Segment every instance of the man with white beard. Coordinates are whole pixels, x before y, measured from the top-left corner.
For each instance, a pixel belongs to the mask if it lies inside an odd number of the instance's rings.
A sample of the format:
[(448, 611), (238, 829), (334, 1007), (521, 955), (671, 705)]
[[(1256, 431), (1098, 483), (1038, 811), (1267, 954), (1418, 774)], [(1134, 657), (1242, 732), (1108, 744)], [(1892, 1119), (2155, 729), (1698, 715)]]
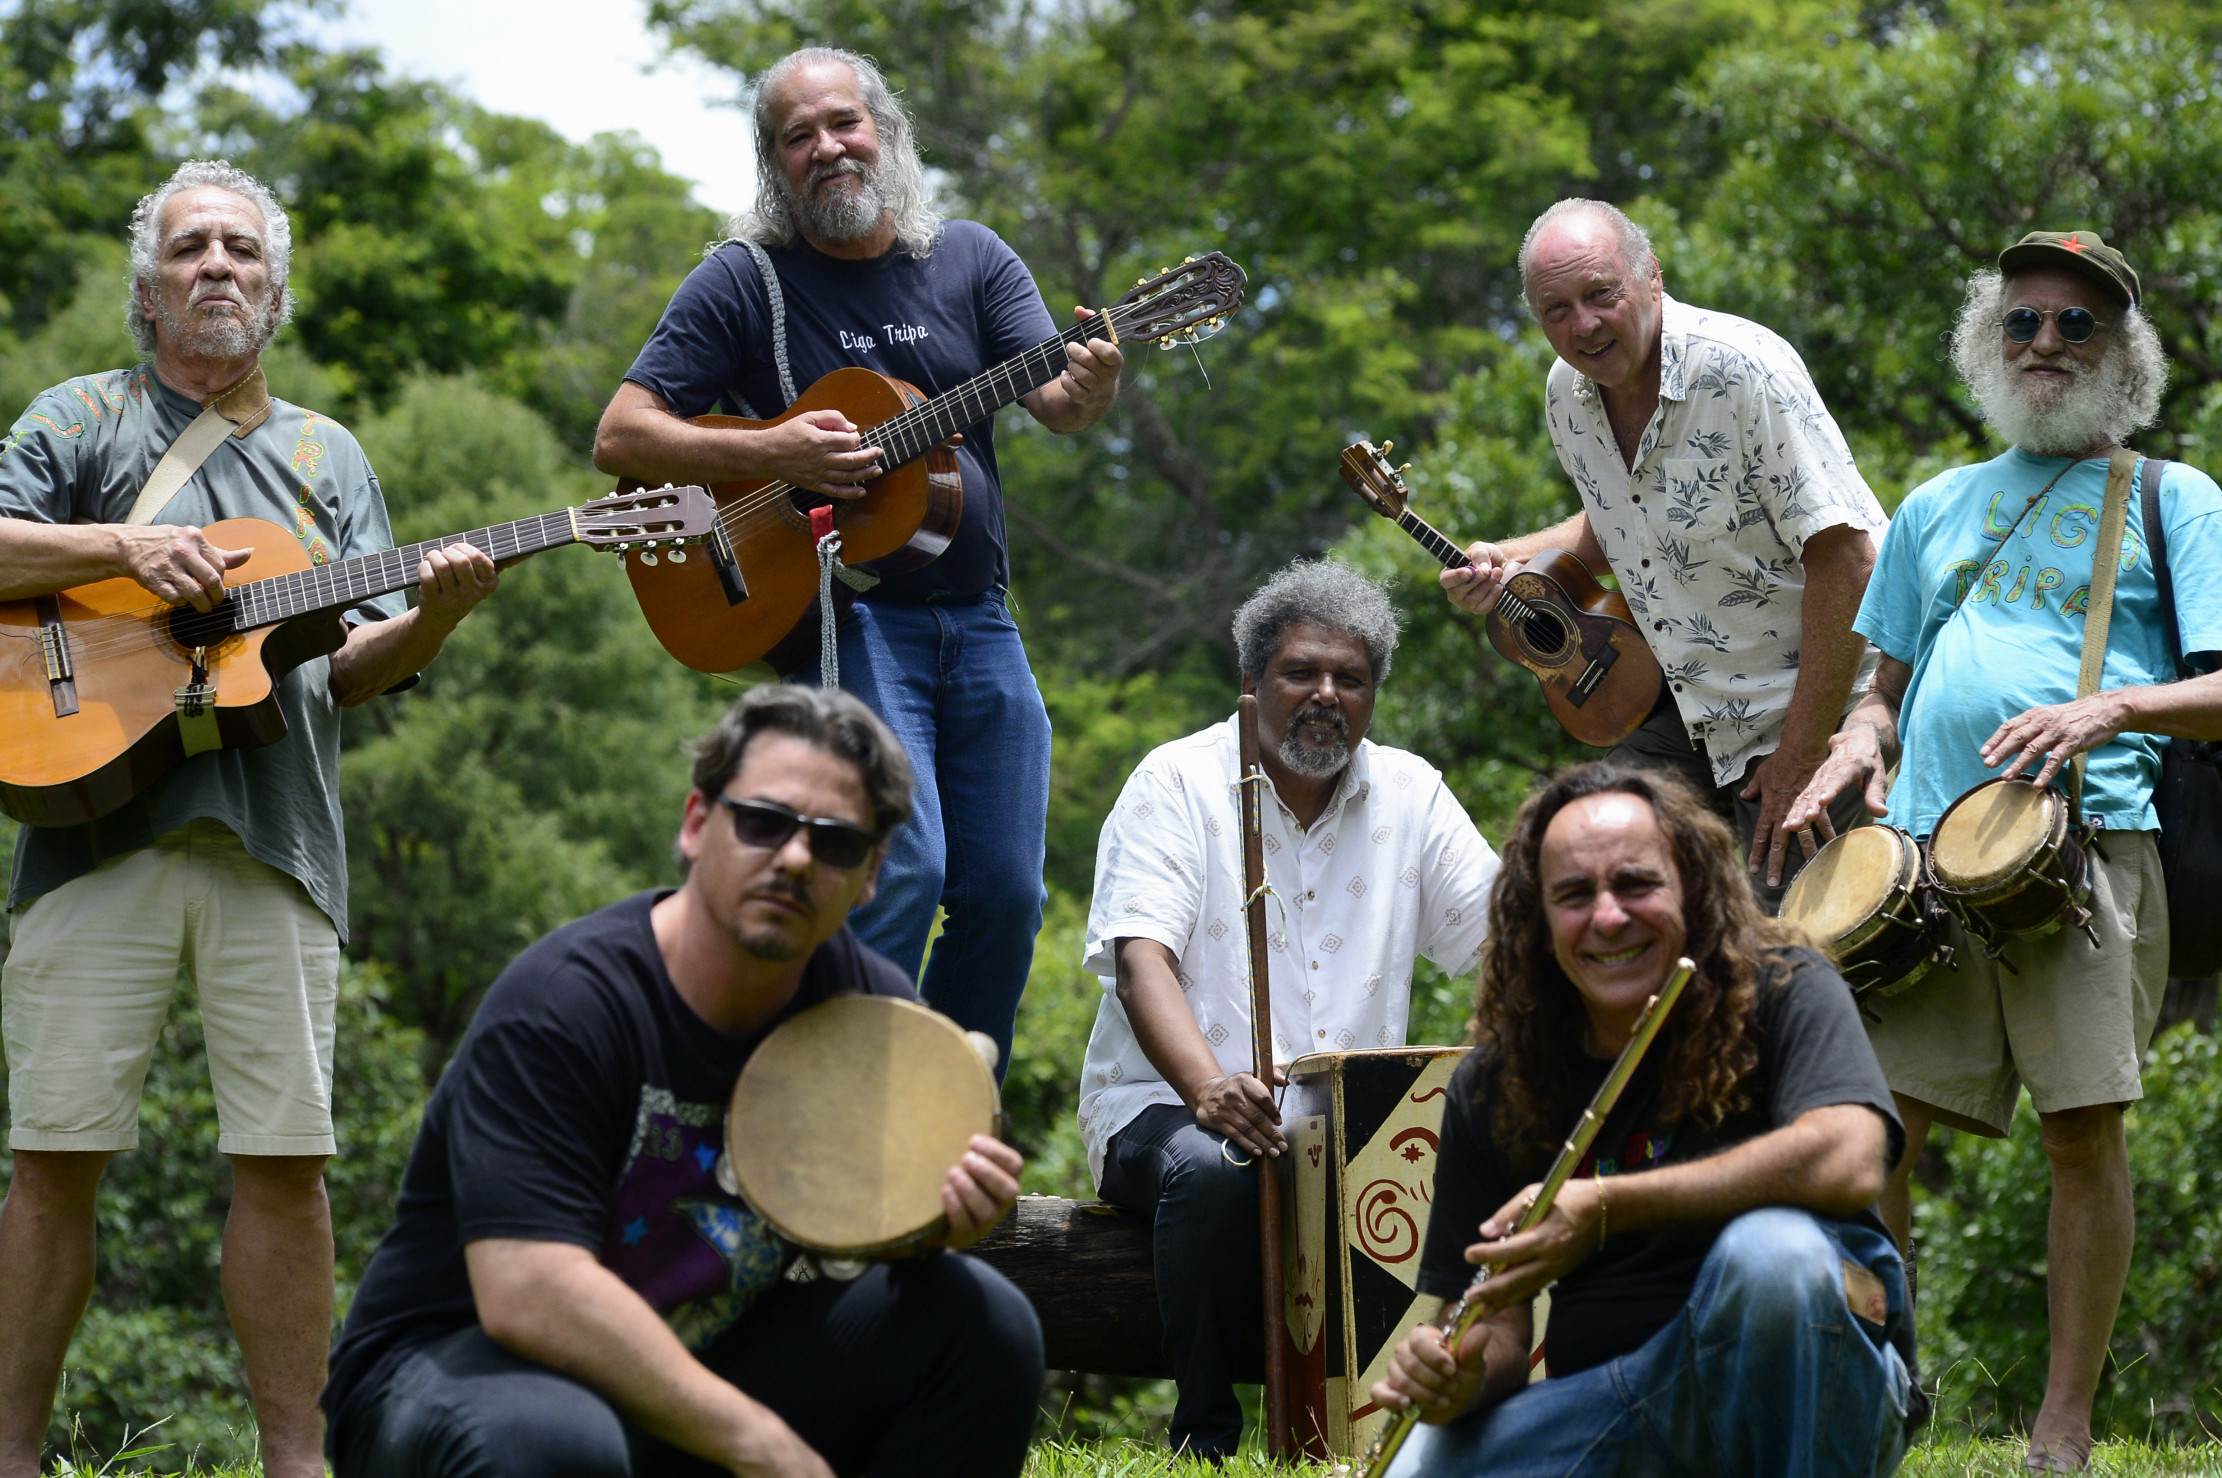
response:
[[(2028, 1436), (2030, 1469), (2069, 1472), (2088, 1465), (2091, 1408), (2131, 1257), (2133, 1222), (2122, 1109), (2141, 1095), (2138, 1063), (2155, 1026), (2167, 970), (2167, 915), (2151, 800), (2164, 736), (2222, 737), (2222, 673), (2180, 681), (2137, 493), (2152, 462), (2137, 460), (2100, 687), (2075, 699), (2109, 458), (2157, 415), (2167, 367), (2130, 262), (2092, 231), (2030, 233), (1972, 279), (1952, 339), (1954, 363), (2007, 451), (1990, 461), (1944, 472), (1911, 493), (1893, 518), (1855, 625), (1883, 654), (1872, 688), (1831, 741), (1831, 754), (1782, 820), (1785, 831), (1810, 823), (1840, 791), (1863, 786), (1867, 808), (1918, 838), (1929, 836), (1954, 800), (1994, 775), (2067, 788), (2070, 758), (2086, 755), (2082, 814), (2099, 829), (2089, 853), (2096, 946), (2080, 929), (2011, 938), (2003, 966), (1952, 927), (1958, 959), (1900, 995), (1869, 999), (1872, 1038), (1908, 1134), (1882, 1205), (1901, 1242), (1909, 1237), (1908, 1181), (1931, 1123), (2002, 1138), (2026, 1083), (2053, 1181), (2048, 1227), (2049, 1361), (2045, 1399)], [(2203, 656), (2222, 651), (2222, 493), (2205, 473), (2170, 462), (2160, 487), (2166, 549), (2184, 651)]]
[[(757, 419), (777, 415), (832, 370), (862, 366), (939, 396), (1053, 338), (1057, 329), (1025, 264), (986, 226), (942, 218), (930, 202), (911, 118), (876, 66), (856, 53), (812, 46), (779, 59), (758, 78), (753, 109), (759, 181), (755, 205), (683, 283), (603, 414), (594, 454), (602, 470), (647, 481), (783, 483), (833, 497), (854, 497), (882, 472), (881, 453), (838, 409), (812, 410), (759, 429), (694, 425), (688, 418), (717, 408)], [(922, 569), (881, 579), (841, 622), (838, 678), (898, 733), (917, 775), (916, 811), (892, 839), (875, 900), (854, 919), (857, 935), (916, 980), (938, 909), (947, 915), (919, 989), (928, 1004), (997, 1040), (1005, 1064), (1043, 910), (1050, 723), (1005, 595), (1011, 578), (993, 417), (961, 428), (962, 519), (947, 549)], [(1065, 345), (1064, 371), (1019, 400), (1051, 433), (1072, 434), (1097, 423), (1113, 405), (1123, 356), (1108, 336)], [(793, 677), (818, 681), (816, 662)]]
[[(264, 747), (199, 751), (120, 808), (88, 824), (24, 828), (9, 889), (14, 946), (0, 975), (13, 1162), (0, 1231), (0, 1478), (35, 1474), (68, 1341), (94, 1284), (96, 1193), (109, 1156), (137, 1146), (140, 1091), (182, 968), (192, 974), (232, 1192), (223, 1238), (222, 1288), (255, 1408), (264, 1472), (294, 1478), (323, 1474), (318, 1407), (333, 1307), (333, 1238), (321, 1171), (335, 1147), (331, 1112), (336, 998), (348, 892), (338, 790), (339, 711), (409, 682), (499, 579), (488, 555), (460, 542), (423, 558), (417, 608), (395, 595), (365, 599), (331, 622), (328, 652), (294, 667), (276, 686), (286, 734)], [(131, 579), (158, 605), (210, 610), (237, 580), (260, 578), (253, 549), (217, 545), (202, 526), (248, 516), (281, 525), (316, 565), (387, 551), (393, 545), (379, 484), (355, 438), (327, 416), (269, 395), (259, 356), (289, 315), (290, 223), (265, 186), (223, 161), (190, 161), (141, 201), (133, 217), (127, 322), (145, 363), (68, 380), (35, 398), (0, 444), (0, 600), (27, 600), (95, 581)], [(220, 437), (182, 483), (136, 507), (157, 468), (202, 430)]]

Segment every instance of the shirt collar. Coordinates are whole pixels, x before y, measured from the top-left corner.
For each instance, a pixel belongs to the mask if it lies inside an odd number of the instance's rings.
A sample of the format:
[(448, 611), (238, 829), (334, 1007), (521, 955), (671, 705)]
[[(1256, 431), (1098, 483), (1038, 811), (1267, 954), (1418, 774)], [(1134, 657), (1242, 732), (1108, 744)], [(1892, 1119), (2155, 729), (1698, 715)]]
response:
[[(1321, 813), (1322, 819), (1354, 800), (1362, 800), (1369, 795), (1372, 783), (1371, 766), (1373, 741), (1362, 738), (1341, 774), (1326, 806)], [(1224, 722), (1221, 741), (1229, 752), (1229, 772), (1239, 772), (1240, 759), (1239, 715)]]

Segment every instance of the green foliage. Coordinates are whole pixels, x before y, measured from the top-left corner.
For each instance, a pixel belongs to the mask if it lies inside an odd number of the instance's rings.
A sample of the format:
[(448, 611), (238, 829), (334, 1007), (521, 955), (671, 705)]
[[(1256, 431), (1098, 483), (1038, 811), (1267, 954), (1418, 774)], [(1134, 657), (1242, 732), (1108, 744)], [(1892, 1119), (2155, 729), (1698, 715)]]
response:
[[(154, 1440), (170, 1446), (152, 1460), (167, 1470), (188, 1461), (246, 1462), (254, 1456), (253, 1423), (218, 1287), (217, 1269), (229, 1196), (197, 1005), (183, 978), (149, 1071), (141, 1113), (141, 1146), (110, 1161), (98, 1202), (102, 1261), (94, 1299), (66, 1357), (65, 1385), (48, 1438), (62, 1451), (72, 1451), (71, 1421), (81, 1427), (74, 1449), (112, 1453), (127, 1445), (127, 1432), (166, 1417)], [(345, 1305), (362, 1263), (391, 1218), (393, 1193), (421, 1111), (420, 1035), (390, 1014), (387, 982), (380, 970), (350, 963), (342, 965), (333, 1092), (339, 1152), (325, 1174)], [(0, 1150), (0, 1177), (13, 1160)]]
[[(2096, 1429), (2180, 1439), (2222, 1435), (2222, 1213), (2222, 1170), (2211, 1151), (2222, 1135), (2222, 1040), (2186, 1025), (2158, 1037), (2144, 1065), (2145, 1098), (2128, 1115), (2128, 1140), (2137, 1219), (2132, 1268), (2097, 1405)], [(1915, 1205), (1915, 1238), (1920, 1251), (1920, 1335), (1924, 1382), (1937, 1388), (1939, 1420), (1985, 1434), (2031, 1422), (2043, 1395), (2047, 1209), (2050, 1178), (2033, 1115), (2025, 1106), (2005, 1142), (1953, 1134), (1945, 1148), (1948, 1182)]]

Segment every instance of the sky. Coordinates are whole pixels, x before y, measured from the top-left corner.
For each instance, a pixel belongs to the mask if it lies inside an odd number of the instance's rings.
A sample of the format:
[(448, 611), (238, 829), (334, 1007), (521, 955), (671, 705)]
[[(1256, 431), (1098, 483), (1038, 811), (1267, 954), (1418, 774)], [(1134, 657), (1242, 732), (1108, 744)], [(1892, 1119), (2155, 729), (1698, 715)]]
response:
[(667, 171), (694, 182), (698, 201), (722, 213), (737, 211), (752, 198), (752, 151), (735, 75), (684, 57), (667, 57), (643, 23), (644, 0), (352, 0), (340, 18), (312, 22), (311, 37), (321, 42), (367, 44), (379, 48), (393, 72), (439, 81), (493, 111), (543, 120), (570, 139), (583, 142), (598, 132), (630, 128), (656, 147)]

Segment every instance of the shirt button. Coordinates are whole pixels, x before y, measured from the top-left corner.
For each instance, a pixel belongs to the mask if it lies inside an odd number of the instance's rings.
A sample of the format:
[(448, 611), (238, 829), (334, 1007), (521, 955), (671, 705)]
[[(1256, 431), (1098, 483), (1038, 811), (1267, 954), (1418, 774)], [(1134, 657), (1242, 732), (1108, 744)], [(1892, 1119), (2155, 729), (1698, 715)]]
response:
[(1640, 506), (1641, 499), (1640, 494), (1631, 494), (1631, 502)]
[(1666, 623), (1662, 620), (1654, 623), (1654, 627), (1655, 631), (1664, 632), (1666, 628)]
[(1310, 963), (1310, 968), (1314, 971), (1319, 970), (1320, 966), (1318, 961), (1315, 960)]
[(1640, 560), (1640, 567), (1645, 568), (1649, 568), (1652, 562), (1647, 558)]
[(1320, 1039), (1325, 1039), (1326, 1034), (1323, 1028), (1316, 1031), (1316, 1037)]

